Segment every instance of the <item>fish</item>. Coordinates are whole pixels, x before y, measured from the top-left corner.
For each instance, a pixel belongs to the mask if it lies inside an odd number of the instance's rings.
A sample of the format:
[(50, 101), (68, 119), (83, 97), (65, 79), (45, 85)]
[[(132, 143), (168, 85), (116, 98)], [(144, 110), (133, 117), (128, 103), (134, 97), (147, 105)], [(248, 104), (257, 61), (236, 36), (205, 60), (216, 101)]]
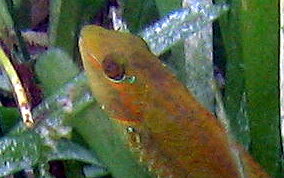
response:
[(81, 31), (79, 41), (79, 47), (83, 64), (87, 74), (92, 93), (96, 99), (108, 116), (121, 126), (125, 128), (128, 148), (137, 155), (137, 161), (146, 165), (150, 171), (154, 173), (157, 177), (175, 177), (179, 178), (188, 177), (210, 177), (214, 178), (227, 177), (270, 177), (262, 168), (246, 151), (243, 147), (234, 141), (222, 124), (212, 113), (205, 108), (177, 78), (166, 65), (161, 62), (158, 57), (151, 53), (145, 42), (140, 38), (134, 35), (106, 29), (95, 25), (85, 25)]

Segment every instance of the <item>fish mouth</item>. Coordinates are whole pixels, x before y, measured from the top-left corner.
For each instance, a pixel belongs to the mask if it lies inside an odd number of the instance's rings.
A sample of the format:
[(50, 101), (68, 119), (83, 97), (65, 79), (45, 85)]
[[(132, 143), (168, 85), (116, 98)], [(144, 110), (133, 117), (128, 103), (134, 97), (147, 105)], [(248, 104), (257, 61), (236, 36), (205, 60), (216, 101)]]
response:
[[(88, 61), (92, 63), (93, 63), (96, 68), (102, 68), (102, 66), (100, 62), (96, 56), (91, 52), (89, 51), (87, 47), (85, 47), (84, 41), (82, 35), (81, 35), (79, 39), (79, 47), (82, 58), (83, 58), (84, 54), (86, 55)], [(93, 60), (90, 60), (91, 59)]]

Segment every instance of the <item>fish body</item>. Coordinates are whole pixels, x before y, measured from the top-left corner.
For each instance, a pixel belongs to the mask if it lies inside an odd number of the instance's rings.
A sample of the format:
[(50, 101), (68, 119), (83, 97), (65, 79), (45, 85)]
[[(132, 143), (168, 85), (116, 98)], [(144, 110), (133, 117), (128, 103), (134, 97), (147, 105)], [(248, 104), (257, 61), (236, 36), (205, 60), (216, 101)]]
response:
[(104, 29), (98, 26), (90, 25), (82, 28), (79, 44), (84, 66), (88, 75), (92, 92), (95, 97), (107, 114), (119, 124), (125, 127), (129, 148), (138, 155), (138, 160), (147, 165), (148, 168), (157, 175), (163, 177), (219, 177), (269, 177), (261, 168), (242, 148), (231, 140), (220, 122), (196, 100), (193, 96), (187, 89), (156, 56), (151, 53), (142, 39), (133, 35)]

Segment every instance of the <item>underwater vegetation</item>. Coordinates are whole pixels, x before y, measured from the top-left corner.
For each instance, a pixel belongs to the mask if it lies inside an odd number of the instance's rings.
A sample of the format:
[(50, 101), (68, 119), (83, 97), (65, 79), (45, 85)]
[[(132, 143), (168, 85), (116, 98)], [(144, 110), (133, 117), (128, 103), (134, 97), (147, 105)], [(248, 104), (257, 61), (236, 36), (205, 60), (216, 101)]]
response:
[[(9, 175), (22, 176), (33, 175), (39, 177), (153, 177), (157, 176), (192, 177), (268, 177), (283, 177), (280, 128), (278, 78), (278, 6), (276, 2), (242, 1), (223, 1), (216, 5), (194, 4), (187, 9), (182, 9), (180, 0), (135, 0), (108, 1), (100, 0), (27, 0), (0, 0), (0, 38), (1, 42), (0, 59), (0, 126), (1, 130), (0, 149), (0, 177)], [(189, 68), (185, 54), (187, 49), (182, 42), (187, 36), (195, 34), (216, 19), (214, 30), (213, 62), (196, 68)], [(189, 50), (193, 55), (192, 60), (201, 60), (206, 58), (205, 52), (201, 55)], [(213, 68), (217, 68), (219, 81), (218, 86), (213, 79)], [(205, 80), (203, 76), (208, 79), (208, 88), (198, 88), (198, 84)], [(112, 28), (122, 32), (113, 32)]]

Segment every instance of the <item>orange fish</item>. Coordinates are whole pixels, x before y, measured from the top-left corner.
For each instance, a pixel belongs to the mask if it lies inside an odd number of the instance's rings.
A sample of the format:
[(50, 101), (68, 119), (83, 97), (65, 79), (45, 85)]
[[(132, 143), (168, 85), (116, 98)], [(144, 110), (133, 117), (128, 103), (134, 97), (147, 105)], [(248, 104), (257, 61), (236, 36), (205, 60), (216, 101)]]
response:
[(269, 177), (244, 149), (229, 138), (221, 123), (217, 120), (215, 116), (204, 108), (192, 95), (187, 89), (156, 56), (151, 53), (142, 39), (133, 35), (104, 29), (97, 26), (90, 25), (84, 27), (81, 32), (80, 41), (80, 50), (82, 57), (84, 66), (87, 72), (93, 94), (102, 107), (110, 117), (116, 120), (118, 124), (124, 126), (127, 133), (129, 149), (138, 154), (139, 160), (145, 163), (152, 172), (161, 177), (175, 177), (179, 178), (188, 177), (210, 177), (214, 178), (227, 177)]

